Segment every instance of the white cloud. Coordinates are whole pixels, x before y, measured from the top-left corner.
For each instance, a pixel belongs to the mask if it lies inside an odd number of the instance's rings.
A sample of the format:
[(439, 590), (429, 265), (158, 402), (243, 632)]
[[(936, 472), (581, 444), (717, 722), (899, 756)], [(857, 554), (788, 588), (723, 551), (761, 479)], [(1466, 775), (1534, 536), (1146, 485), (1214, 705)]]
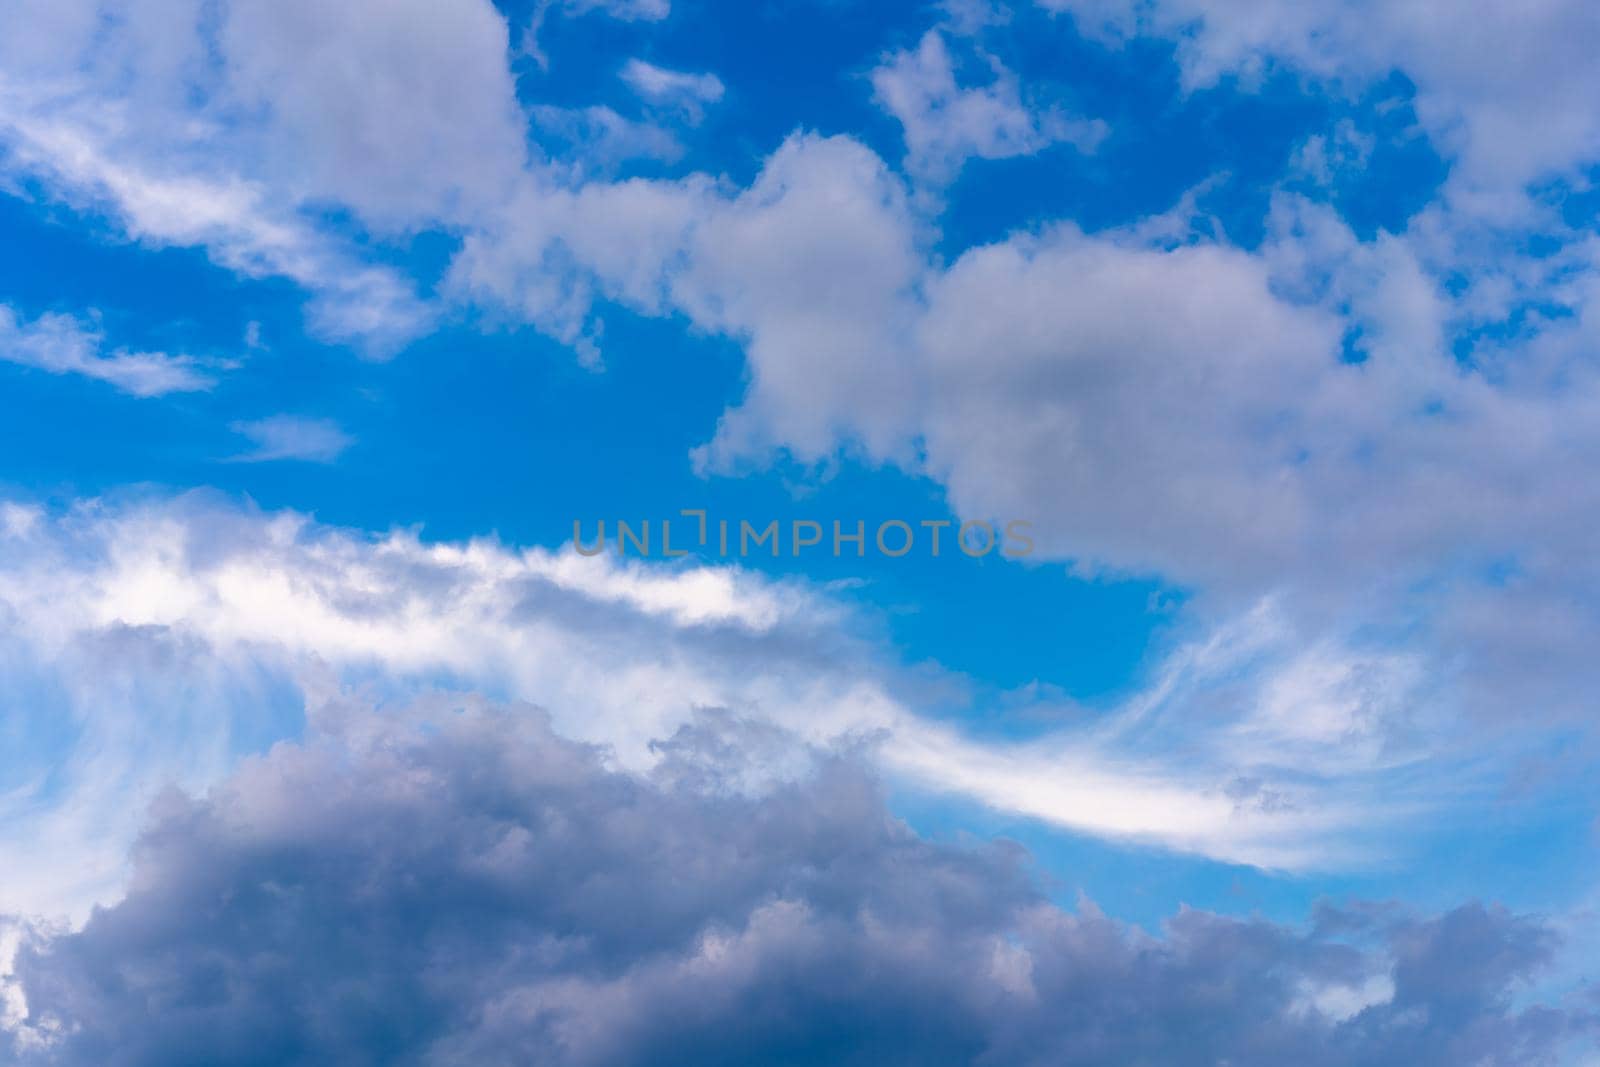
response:
[(527, 163), (522, 115), (510, 73), (508, 29), (488, 0), (412, 0), (376, 6), (294, 2), (269, 5), (158, 0), (134, 6), (69, 0), (0, 47), (0, 137), (7, 169), (80, 210), (104, 212), (135, 241), (204, 248), (220, 266), (253, 277), (286, 277), (312, 293), (311, 324), (322, 337), (356, 341), (383, 355), (419, 334), (433, 317), (404, 278), (389, 269), (364, 264), (319, 222), (330, 206), (345, 207), (380, 236), (478, 219), (502, 205)]
[(914, 51), (894, 52), (871, 75), (876, 101), (902, 124), (907, 150), (907, 169), (917, 176), (936, 182), (951, 181), (968, 158), (998, 159), (1035, 154), (1054, 143), (1067, 142), (1084, 151), (1093, 151), (1108, 132), (1104, 122), (1071, 117), (1056, 110), (1040, 110), (1024, 104), (1018, 79), (996, 59), (984, 56), (992, 79), (987, 85), (960, 87), (946, 38), (939, 30), (929, 30)]
[[(604, 745), (620, 767), (643, 772), (661, 758), (657, 743), (710, 707), (788, 731), (809, 744), (864, 746), (898, 782), (1042, 820), (1073, 832), (1280, 868), (1361, 866), (1377, 858), (1374, 844), (1418, 832), (1444, 794), (1459, 806), (1498, 781), (1477, 743), (1508, 760), (1538, 739), (1484, 741), (1451, 729), (1450, 675), (1369, 643), (1313, 631), (1268, 605), (1172, 651), (1140, 693), (1104, 713), (1020, 742), (983, 739), (926, 714), (928, 672), (913, 678), (856, 636), (851, 610), (804, 583), (770, 580), (734, 567), (675, 566), (477, 542), (428, 544), (405, 532), (374, 538), (323, 527), (295, 514), (262, 515), (192, 498), (116, 507), (88, 502), (61, 516), (14, 504), (0, 511), (0, 673), (17, 704), (0, 781), (0, 844), (25, 873), (0, 887), (0, 911), (76, 910), (117, 890), (124, 847), (147, 800), (169, 782), (200, 790), (245, 753), (297, 732), (302, 709), (350, 688), (380, 702), (445, 688), (542, 705), (565, 737)], [(775, 756), (746, 787), (764, 790), (790, 763)]]
[[(1587, 41), (1585, 15), (1559, 3), (1503, 38), (1559, 75), (1504, 61), (1484, 40), (1510, 16), (1491, 13), (1437, 57), (1420, 51), (1434, 7), (1152, 6), (1144, 28), (1168, 33), (1170, 17), (1202, 18), (1180, 56), (1193, 86), (1276, 55), (1330, 80), (1368, 79), (1399, 63), (1417, 79), (1423, 122), (1459, 159), (1451, 207), (1424, 211), (1407, 233), (1360, 240), (1328, 210), (1280, 196), (1257, 254), (1200, 234), (1186, 213), (1093, 234), (1062, 223), (937, 260), (907, 184), (859, 141), (795, 134), (774, 153), (748, 189), (700, 174), (678, 181), (582, 182), (583, 173), (526, 165), (502, 19), (488, 5), (460, 3), (448, 28), (415, 4), (371, 20), (299, 5), (257, 34), (251, 13), (222, 5), (215, 54), (199, 45), (200, 5), (151, 3), (115, 17), (122, 34), (102, 34), (99, 7), (64, 5), (41, 14), (29, 39), (0, 44), (6, 77), (0, 99), (9, 163), (73, 205), (105, 210), (132, 239), (205, 248), (217, 263), (252, 277), (287, 276), (310, 291), (323, 333), (392, 348), (428, 325), (433, 312), (394, 271), (362, 264), (317, 221), (331, 199), (381, 234), (444, 222), (466, 233), (445, 291), (525, 319), (598, 359), (596, 300), (608, 299), (739, 340), (749, 357), (750, 388), (696, 458), (718, 472), (785, 452), (810, 462), (846, 449), (938, 479), (963, 514), (1032, 518), (1045, 553), (1091, 567), (1152, 571), (1202, 588), (1205, 618), (1223, 620), (1278, 589), (1298, 652), (1249, 677), (1263, 692), (1221, 718), (1229, 745), (1311, 761), (1345, 744), (1363, 769), (1388, 767), (1420, 672), (1524, 650), (1464, 688), (1520, 710), (1530, 692), (1570, 708), (1590, 675), (1584, 645), (1596, 627), (1588, 539), (1600, 502), (1585, 462), (1598, 446), (1594, 245), (1572, 239), (1559, 257), (1504, 256), (1452, 211), (1495, 219), (1504, 186), (1587, 159), (1589, 105), (1561, 105), (1548, 126), (1508, 130), (1511, 112), (1589, 75), (1562, 55)], [(909, 720), (878, 677), (751, 668), (668, 640), (660, 658), (594, 667), (597, 639), (528, 626), (480, 568), (534, 582), (491, 550), (449, 567), (418, 545), (390, 551), (461, 594), (467, 607), (417, 594), (398, 576), (307, 588), (306, 560), (287, 548), (239, 563), (227, 591), (162, 562), (120, 597), (142, 656), (150, 625), (258, 649), (292, 641), (286, 658), (484, 680), (558, 708), (574, 724), (635, 752), (696, 702), (758, 706), (821, 731), (892, 727), (908, 740), (885, 757), (902, 772), (1090, 832), (1137, 836), (1233, 858), (1300, 863), (1350, 811), (1286, 794), (1248, 772), (1118, 738), (999, 751)], [(963, 159), (1027, 153), (1063, 134), (1001, 66), (980, 86), (965, 86), (938, 31), (876, 73), (880, 99), (905, 123), (910, 170), (924, 181), (952, 175)], [(1564, 317), (1511, 346), (1488, 341), (1461, 361), (1448, 343), (1453, 320), (1500, 316), (1532, 293), (1558, 296)], [(361, 84), (344, 93), (336, 63), (280, 98), (275, 89), (326, 38), (346, 51)], [(1398, 614), (1433, 629), (1380, 650), (1348, 650), (1338, 637)], [(1509, 554), (1524, 568), (1512, 589), (1475, 584), (1473, 569)], [(152, 621), (138, 605), (171, 595), (201, 614)], [(664, 90), (685, 74), (639, 69), (634, 80)], [(114, 371), (126, 382), (159, 380), (149, 360)], [(1092, 789), (1060, 786), (1059, 767), (1082, 769)], [(384, 552), (347, 538), (350, 567)], [(1440, 282), (1465, 264), (1472, 276), (1459, 296)], [(1332, 168), (1340, 143), (1325, 142), (1311, 169)], [(1366, 362), (1340, 360), (1352, 327)], [(613, 13), (664, 17), (665, 5), (633, 5)], [(1375, 20), (1370, 41), (1350, 11)], [(1126, 801), (1110, 816), (1094, 797)]]
[(1276, 557), (1298, 550), (1315, 518), (1296, 454), (1309, 431), (1294, 404), (1336, 374), (1337, 323), (1328, 315), (1283, 304), (1271, 293), (1266, 267), (1243, 252), (1206, 244), (1151, 248), (1131, 236), (1089, 237), (1067, 226), (969, 251), (928, 286), (928, 307), (918, 329), (918, 376), (928, 383), (929, 397), (922, 429), (929, 469), (946, 484), (962, 514), (1028, 517), (1035, 522), (1051, 552), (1072, 558), (1108, 561), (1188, 579), (1220, 577), (1240, 566), (1269, 568)]
[(1332, 982), (1306, 984), (1301, 1005), (1302, 1010), (1316, 1012), (1334, 1023), (1343, 1023), (1355, 1018), (1365, 1010), (1392, 1004), (1396, 990), (1395, 982), (1390, 974), (1378, 973), (1368, 976), (1358, 983)]
[(698, 175), (678, 181), (634, 180), (564, 189), (530, 179), (501, 226), (468, 237), (453, 264), (446, 290), (456, 298), (505, 309), (593, 355), (595, 297), (614, 299), (647, 314), (687, 313), (697, 325), (745, 340), (753, 381), (743, 406), (725, 416), (716, 441), (701, 458), (708, 467), (722, 468), (781, 445), (813, 458), (831, 451), (843, 426), (872, 434), (873, 448), (902, 455), (916, 385), (901, 362), (922, 263), (906, 190), (878, 157), (850, 138), (792, 137), (771, 156), (750, 189), (736, 190)]
[(721, 100), (725, 91), (724, 85), (716, 75), (709, 73), (691, 73), (667, 69), (634, 57), (623, 67), (620, 76), (640, 97), (651, 103), (680, 110), (691, 122), (699, 122), (703, 116), (705, 105)]
[(623, 67), (620, 77), (640, 95), (650, 100), (670, 100), (684, 95), (705, 103), (710, 103), (722, 99), (724, 87), (720, 79), (709, 73), (696, 74), (668, 69), (634, 57)]
[(332, 420), (311, 418), (280, 414), (261, 419), (236, 422), (231, 427), (233, 431), (251, 440), (255, 446), (252, 450), (234, 458), (243, 462), (258, 462), (280, 460), (298, 460), (331, 464), (355, 441)]
[(654, 314), (666, 309), (669, 268), (679, 261), (696, 221), (714, 199), (713, 183), (699, 176), (679, 182), (648, 181), (592, 182), (573, 188), (531, 174), (498, 225), (467, 236), (452, 263), (443, 290), (454, 299), (504, 311), (577, 349), (581, 360), (596, 365), (601, 357), (596, 339), (601, 326), (593, 311), (597, 296), (615, 299)]
[(378, 226), (407, 229), (422, 221), (473, 219), (500, 206), (525, 163), (524, 122), (509, 65), (509, 31), (504, 19), (489, 0), (400, 0), (379, 5), (331, 5), (310, 0), (228, 5), (218, 34), (226, 68), (226, 105), (267, 116), (258, 130), (251, 131), (263, 179), (300, 201), (329, 199), (348, 204)]
[(1529, 6), (1474, 0), (1465, 3), (1441, 0), (1343, 0), (1311, 5), (1290, 0), (1154, 0), (1038, 0), (1043, 8), (1072, 13), (1087, 31), (1112, 40), (1144, 33), (1175, 40), (1185, 81), (1191, 87), (1210, 86), (1229, 73), (1258, 74), (1269, 64), (1281, 63), (1338, 86), (1358, 89), (1399, 69), (1416, 84), (1418, 116), (1442, 149), (1459, 163), (1453, 181), (1468, 187), (1515, 188), (1523, 183), (1600, 160), (1600, 70), (1589, 60), (1600, 45), (1600, 12), (1586, 0), (1560, 0)]
[[(1280, 685), (1266, 688), (1266, 713), (1248, 721), (1262, 756), (1248, 761), (1230, 749), (1237, 713), (1194, 721), (1213, 688), (1237, 696), (1237, 671), (1254, 661), (1270, 679), (1292, 635), (1259, 622), (1174, 660), (1149, 691), (1088, 731), (1066, 731), (1019, 745), (980, 741), (921, 717), (890, 664), (849, 636), (848, 610), (804, 585), (770, 581), (734, 568), (652, 565), (480, 542), (425, 545), (409, 533), (371, 539), (321, 527), (295, 515), (255, 515), (189, 500), (115, 509), (88, 503), (60, 517), (13, 505), (0, 529), (0, 673), (13, 694), (41, 694), (9, 726), (16, 734), (0, 790), (6, 850), (29, 874), (6, 883), (2, 908), (28, 911), (107, 898), (120, 877), (122, 849), (146, 799), (167, 782), (200, 788), (251, 746), (294, 731), (300, 705), (345, 685), (398, 696), (444, 685), (543, 705), (566, 736), (607, 745), (623, 767), (646, 769), (659, 757), (652, 746), (705, 707), (723, 707), (822, 744), (871, 741), (888, 771), (916, 784), (1088, 833), (1258, 864), (1294, 867), (1363, 861), (1353, 836), (1387, 817), (1365, 792), (1345, 788), (1382, 769), (1381, 760), (1325, 764), (1351, 737), (1293, 728)], [(1275, 736), (1296, 737), (1301, 747), (1272, 755)]]
[(294, 212), (269, 206), (266, 189), (233, 175), (159, 167), (114, 147), (119, 119), (96, 104), (32, 107), (18, 96), (0, 91), (0, 142), (7, 146), (9, 165), (39, 179), (57, 197), (81, 211), (101, 211), (111, 216), (131, 239), (157, 246), (201, 247), (217, 265), (252, 278), (285, 277), (307, 289), (313, 297), (308, 313), (313, 331), (331, 340), (356, 341), (380, 356), (418, 335), (432, 319), (432, 312), (417, 300), (411, 284), (389, 269), (362, 264)]
[(71, 316), (48, 313), (29, 321), (21, 320), (13, 309), (0, 303), (0, 360), (38, 369), (54, 374), (75, 374), (108, 383), (119, 390), (140, 397), (209, 390), (216, 382), (201, 370), (202, 362), (192, 357), (158, 352), (139, 352), (123, 349), (105, 350), (105, 338), (98, 329)]
[[(1447, 296), (1436, 255), (1419, 236), (1358, 238), (1332, 213), (1287, 196), (1276, 199), (1265, 245), (1253, 254), (1205, 235), (1187, 204), (1167, 217), (1090, 235), (1066, 223), (968, 250), (943, 266), (928, 253), (909, 191), (872, 152), (851, 139), (795, 135), (774, 153), (748, 190), (696, 178), (554, 189), (528, 184), (507, 225), (469, 238), (451, 271), (455, 296), (501, 307), (572, 343), (592, 344), (597, 295), (649, 314), (685, 313), (694, 325), (742, 341), (751, 375), (747, 392), (696, 459), (708, 471), (729, 472), (783, 450), (805, 463), (828, 460), (842, 447), (939, 480), (963, 516), (1033, 519), (1046, 554), (1113, 569), (1156, 573), (1224, 596), (1254, 597), (1286, 585), (1321, 593), (1405, 587), (1454, 552), (1459, 562), (1514, 552), (1600, 505), (1591, 491), (1535, 492), (1532, 487), (1566, 478), (1565, 446), (1535, 425), (1556, 418), (1568, 442), (1592, 436), (1583, 413), (1600, 393), (1600, 382), (1573, 344), (1590, 328), (1578, 250), (1557, 264), (1573, 316), (1550, 328), (1545, 357), (1481, 374), (1459, 364), (1446, 338), (1463, 299), (1486, 304), (1487, 289)], [(1365, 363), (1343, 359), (1352, 331)]]
[(57, 17), (39, 20), (0, 54), (10, 110), (101, 119), (82, 134), (100, 154), (115, 153), (115, 164), (150, 171), (156, 164), (209, 177), (232, 175), (269, 193), (275, 208), (329, 199), (348, 205), (376, 226), (408, 228), (420, 219), (461, 218), (498, 202), (525, 162), (522, 119), (509, 67), (509, 29), (488, 0), (398, 0), (394, 3), (332, 6), (299, 0), (269, 5), (161, 0), (129, 5), (86, 0), (63, 0)]
[(919, 385), (905, 363), (905, 338), (922, 264), (904, 190), (879, 159), (853, 140), (802, 135), (791, 138), (769, 160), (751, 187), (705, 212), (689, 246), (687, 262), (671, 279), (672, 299), (700, 325), (744, 340), (751, 382), (744, 404), (722, 417), (716, 440), (701, 461), (720, 469), (762, 448), (784, 445), (809, 458), (829, 452), (841, 426), (855, 427), (872, 452), (905, 454), (903, 439)]
[[(1362, 724), (1408, 717), (1404, 706), (1364, 695), (1371, 684), (1400, 691), (1417, 670), (1449, 665), (1457, 702), (1497, 729), (1517, 718), (1581, 722), (1594, 675), (1580, 648), (1600, 634), (1599, 581), (1588, 544), (1600, 498), (1581, 458), (1600, 448), (1600, 380), (1592, 358), (1599, 289), (1594, 242), (1573, 241), (1556, 256), (1500, 255), (1505, 243), (1425, 213), (1411, 231), (1361, 240), (1332, 210), (1289, 194), (1274, 198), (1263, 244), (1252, 253), (1220, 241), (1189, 200), (1167, 215), (1092, 235), (1065, 223), (1011, 236), (939, 263), (927, 249), (909, 189), (871, 152), (854, 140), (796, 135), (772, 156), (747, 190), (705, 180), (639, 181), (555, 191), (530, 186), (514, 225), (470, 238), (453, 274), (460, 291), (579, 342), (592, 338), (591, 304), (600, 295), (653, 315), (674, 314), (744, 344), (750, 373), (748, 391), (695, 458), (709, 472), (732, 472), (784, 452), (806, 463), (829, 461), (842, 449), (937, 479), (963, 517), (1030, 518), (1042, 552), (1083, 568), (1156, 574), (1197, 591), (1194, 611), (1216, 625), (1272, 594), (1314, 658), (1279, 693), (1321, 692), (1285, 703), (1272, 736), (1290, 746), (1349, 733), (1364, 759), (1385, 760), (1396, 738)], [(1485, 337), (1464, 360), (1452, 339), (1535, 294), (1563, 309), (1508, 340)], [(1368, 628), (1392, 643), (1341, 667), (1316, 665), (1322, 636)], [(1496, 584), (1483, 576), (1514, 560), (1517, 581)], [(1473, 272), (1464, 290), (1445, 285), (1464, 264)], [(1252, 739), (1260, 721), (1233, 732), (1236, 744)], [(1283, 723), (1309, 714), (1298, 734)]]

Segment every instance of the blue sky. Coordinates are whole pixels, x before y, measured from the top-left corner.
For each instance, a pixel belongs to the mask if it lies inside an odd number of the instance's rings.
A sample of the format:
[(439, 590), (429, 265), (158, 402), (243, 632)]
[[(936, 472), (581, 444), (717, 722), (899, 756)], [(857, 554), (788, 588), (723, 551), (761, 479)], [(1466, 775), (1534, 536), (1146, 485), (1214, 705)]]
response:
[[(1596, 882), (1592, 647), (1600, 636), (1600, 18), (1580, 0), (1521, 11), (1486, 3), (7, 0), (0, 48), (0, 1049), (25, 1062), (247, 1062), (217, 1034), (257, 1026), (294, 1034), (270, 1062), (484, 1062), (538, 1048), (554, 1062), (630, 1062), (623, 1040), (591, 1047), (572, 1035), (594, 1025), (703, 1057), (698, 1031), (678, 1030), (661, 975), (750, 950), (745, 978), (727, 978), (743, 1062), (881, 1062), (922, 1020), (959, 1018), (951, 1062), (1026, 1062), (1088, 1039), (1019, 1005), (1076, 995), (1061, 975), (1115, 968), (1118, 952), (1155, 960), (1147, 989), (1156, 1044), (1100, 1049), (1107, 1062), (1459, 1062), (1462, 1040), (1497, 1063), (1593, 1064)], [(177, 903), (296, 883), (330, 905), (265, 915), (310, 938), (361, 893), (322, 868), (296, 866), (346, 829), (294, 843), (297, 795), (313, 785), (383, 826), (407, 823), (406, 787), (438, 788), (421, 840), (469, 840), (491, 810), (506, 833), (475, 857), (412, 850), (403, 831), (348, 839), (441, 894), (431, 902), (386, 886), (377, 905), (450, 929), (509, 841), (624, 885), (659, 846), (705, 891), (631, 930), (616, 911), (504, 916), (510, 930), (587, 935), (604, 948), (509, 982), (492, 946), (520, 935), (481, 927), (450, 995), (392, 988), (333, 952), (295, 977), (294, 1007), (275, 1001), (232, 928), (185, 925)], [(1036, 549), (1025, 559), (905, 556), (581, 557), (572, 550), (574, 521), (1027, 521)], [(100, 968), (237, 950), (241, 991), (176, 1053), (111, 1001), (80, 1019)], [(847, 1000), (848, 1012), (790, 987), (793, 1033), (740, 1001), (878, 951), (859, 966), (904, 966), (907, 945), (976, 952), (993, 973)], [(1207, 979), (1207, 945), (1264, 948), (1281, 978), (1222, 1006), (1204, 1050), (1184, 990)], [(902, 874), (945, 884), (949, 896), (919, 901), (892, 952), (862, 916), (899, 897)], [(530, 812), (606, 813), (603, 855), (569, 853)], [(212, 819), (274, 844), (220, 864), (215, 886), (192, 866)], [(341, 1021), (316, 997), (324, 983), (365, 983), (374, 1020), (415, 1013), (419, 1030)], [(722, 871), (715, 842), (736, 825), (771, 823), (797, 840), (752, 846), (748, 869)], [(542, 1003), (554, 1014), (491, 1025), (453, 998)], [(565, 897), (560, 875), (505, 860), (531, 898)], [(462, 754), (508, 754), (478, 779)], [(1448, 981), (1452, 966), (1480, 982), (1468, 997)]]

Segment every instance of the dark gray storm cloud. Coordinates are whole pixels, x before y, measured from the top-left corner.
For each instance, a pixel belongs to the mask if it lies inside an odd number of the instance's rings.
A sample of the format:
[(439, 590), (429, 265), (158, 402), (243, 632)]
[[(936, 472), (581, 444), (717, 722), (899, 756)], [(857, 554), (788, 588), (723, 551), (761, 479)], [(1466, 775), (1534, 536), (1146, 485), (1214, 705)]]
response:
[(1573, 1006), (1513, 1007), (1511, 994), (1549, 960), (1555, 937), (1540, 924), (1476, 903), (1430, 919), (1379, 906), (1324, 908), (1302, 928), (1184, 910), (1156, 937), (1123, 926), (1086, 905), (1065, 911), (1038, 893), (1020, 850), (1002, 845), (960, 847), (922, 840), (889, 815), (873, 778), (847, 755), (814, 754), (788, 784), (750, 795), (732, 787), (743, 761), (767, 762), (793, 750), (753, 727), (710, 717), (663, 746), (661, 770), (650, 781), (609, 770), (602, 753), (555, 737), (538, 711), (465, 701), (386, 712), (343, 706), (320, 711), (310, 739), (251, 760), (203, 799), (167, 796), (136, 850), (129, 894), (75, 932), (31, 935), (16, 961), (29, 1024), (0, 1038), (6, 1062), (67, 1067), (380, 1064), (933, 1064), (1216, 1065), (1533, 1067), (1593, 1033), (1594, 1017)]

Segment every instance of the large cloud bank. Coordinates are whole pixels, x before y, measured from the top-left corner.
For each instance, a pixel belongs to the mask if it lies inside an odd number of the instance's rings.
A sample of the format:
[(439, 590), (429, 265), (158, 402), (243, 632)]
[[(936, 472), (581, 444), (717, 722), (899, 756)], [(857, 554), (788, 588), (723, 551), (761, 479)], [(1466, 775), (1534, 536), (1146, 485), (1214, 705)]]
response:
[(1184, 910), (1156, 937), (1120, 926), (1085, 902), (1068, 912), (1040, 896), (1015, 849), (931, 844), (889, 817), (872, 778), (846, 754), (812, 751), (813, 772), (789, 785), (751, 796), (728, 781), (743, 757), (777, 741), (765, 727), (707, 715), (663, 745), (660, 766), (645, 780), (608, 769), (599, 751), (557, 738), (538, 709), (440, 697), (382, 710), (338, 697), (317, 708), (309, 737), (252, 759), (203, 797), (168, 794), (140, 842), (129, 895), (73, 933), (28, 932), (14, 962), (8, 1056), (12, 1063), (114, 1067), (244, 1064), (1000, 1063), (1314, 1065), (1542, 1065), (1595, 1025), (1592, 1005), (1514, 1007), (1513, 993), (1549, 959), (1556, 936), (1536, 922), (1474, 904), (1428, 919), (1372, 905), (1322, 909), (1305, 929)]

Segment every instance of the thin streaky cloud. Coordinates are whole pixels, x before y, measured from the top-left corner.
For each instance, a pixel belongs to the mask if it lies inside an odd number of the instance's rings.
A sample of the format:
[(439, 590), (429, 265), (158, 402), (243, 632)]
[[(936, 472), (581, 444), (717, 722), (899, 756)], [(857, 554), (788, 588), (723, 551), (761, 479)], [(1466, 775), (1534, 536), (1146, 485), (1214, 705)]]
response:
[(334, 463), (354, 442), (354, 438), (347, 434), (333, 420), (281, 414), (256, 420), (240, 421), (231, 424), (232, 430), (254, 442), (254, 449), (230, 458), (237, 462), (261, 462), (281, 460), (295, 460), (318, 463)]

